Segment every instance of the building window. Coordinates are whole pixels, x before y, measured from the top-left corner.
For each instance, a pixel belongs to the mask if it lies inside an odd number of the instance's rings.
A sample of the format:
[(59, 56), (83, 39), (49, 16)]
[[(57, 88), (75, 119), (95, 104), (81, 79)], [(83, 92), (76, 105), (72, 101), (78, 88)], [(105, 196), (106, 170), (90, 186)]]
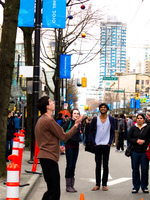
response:
[(145, 83), (147, 85), (149, 85), (149, 80), (146, 80)]
[(144, 80), (143, 81), (142, 79), (141, 84), (144, 85)]
[(140, 80), (136, 80), (136, 84), (140, 84)]

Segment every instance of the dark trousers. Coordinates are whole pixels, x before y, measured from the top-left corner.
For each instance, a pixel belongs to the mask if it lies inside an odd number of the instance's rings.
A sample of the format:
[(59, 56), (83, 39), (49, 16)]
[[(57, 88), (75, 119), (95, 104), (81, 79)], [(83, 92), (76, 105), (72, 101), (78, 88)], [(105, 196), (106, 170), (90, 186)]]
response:
[(74, 148), (66, 146), (66, 162), (67, 166), (66, 167), (65, 178), (73, 178), (75, 174), (75, 169), (78, 156), (79, 150), (79, 148)]
[(118, 137), (118, 141), (117, 150), (121, 150), (119, 149), (124, 150), (124, 132), (120, 132)]
[[(148, 176), (149, 166), (149, 162), (148, 160), (145, 152), (143, 153), (138, 153), (133, 151), (132, 156), (132, 177), (133, 185), (135, 189), (139, 190), (140, 186), (141, 186), (142, 189), (147, 189), (148, 185), (148, 178), (149, 180)], [(140, 176), (140, 171), (139, 169), (141, 165), (141, 179)]]
[(8, 160), (8, 156), (12, 154), (13, 140), (13, 139), (9, 140), (6, 140), (6, 160)]
[(103, 159), (103, 173), (102, 182), (102, 186), (107, 186), (108, 176), (109, 168), (108, 170), (109, 156), (110, 150), (110, 146), (106, 145), (99, 145), (95, 146), (95, 155), (96, 169), (95, 174), (96, 172), (96, 186), (99, 186), (100, 188), (101, 182), (101, 163)]
[(42, 169), (45, 181), (47, 184), (47, 190), (44, 194), (42, 200), (59, 200), (60, 198), (60, 177), (58, 163), (50, 159), (45, 159), (41, 158), (40, 161), (40, 162)]

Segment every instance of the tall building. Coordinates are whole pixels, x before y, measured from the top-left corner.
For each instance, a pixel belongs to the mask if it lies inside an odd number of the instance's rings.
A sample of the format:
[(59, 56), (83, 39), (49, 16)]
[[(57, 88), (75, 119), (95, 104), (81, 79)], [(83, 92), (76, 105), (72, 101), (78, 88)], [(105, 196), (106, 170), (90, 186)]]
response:
[[(127, 25), (124, 23), (120, 22), (116, 19), (111, 18), (106, 20), (108, 21), (106, 22), (101, 22), (100, 29), (100, 49), (101, 47), (100, 56), (100, 66), (99, 83), (99, 87), (102, 88), (103, 81), (103, 77), (113, 77), (115, 72), (125, 72), (126, 70), (126, 37)], [(99, 100), (102, 101), (102, 92), (100, 92), (100, 95)]]

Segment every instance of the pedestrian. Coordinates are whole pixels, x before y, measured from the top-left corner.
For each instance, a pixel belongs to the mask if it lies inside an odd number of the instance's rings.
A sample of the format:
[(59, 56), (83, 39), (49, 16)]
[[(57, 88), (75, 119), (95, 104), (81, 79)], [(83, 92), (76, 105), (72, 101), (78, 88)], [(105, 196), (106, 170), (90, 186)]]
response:
[(150, 125), (150, 112), (148, 112), (147, 111), (146, 116), (145, 122), (146, 122), (149, 127)]
[(118, 144), (116, 150), (117, 152), (121, 152), (124, 151), (124, 140), (125, 126), (124, 114), (120, 114), (120, 118), (118, 120), (118, 136), (119, 134), (118, 139)]
[[(149, 163), (148, 159), (146, 155), (146, 150), (150, 141), (150, 127), (145, 123), (145, 119), (144, 115), (140, 113), (140, 114), (137, 115), (137, 123), (133, 126), (130, 128), (127, 139), (129, 143), (133, 146), (133, 150), (131, 158), (132, 170), (132, 180), (133, 186), (132, 193), (138, 193), (139, 190), (141, 186), (141, 188), (144, 193), (149, 193), (148, 188), (149, 172), (148, 174), (149, 168)], [(139, 168), (141, 168), (141, 174), (140, 176), (140, 172)]]
[(135, 126), (136, 122), (136, 116), (134, 116), (133, 119), (133, 126)]
[(13, 113), (11, 110), (8, 110), (8, 114), (7, 125), (7, 131), (6, 146), (6, 162), (10, 161), (8, 160), (8, 156), (12, 154), (13, 141), (15, 130), (15, 126), (14, 122)]
[(15, 130), (17, 133), (20, 129), (20, 117), (19, 119), (18, 114), (15, 114), (14, 117)]
[[(133, 125), (133, 122), (132, 115), (129, 115), (129, 117), (127, 121), (127, 136), (128, 134), (130, 129)], [(127, 141), (127, 147), (128, 147), (130, 143)]]
[(100, 115), (96, 117), (93, 118), (91, 123), (90, 130), (90, 134), (91, 140), (94, 146), (95, 153), (96, 171), (96, 186), (91, 190), (94, 191), (98, 190), (100, 189), (101, 181), (101, 163), (103, 160), (103, 172), (102, 185), (102, 189), (103, 191), (107, 191), (108, 190), (107, 186), (109, 167), (108, 168), (109, 159), (110, 147), (114, 137), (115, 131), (115, 119), (112, 117), (107, 115), (107, 113), (109, 109), (108, 105), (105, 103), (101, 103), (99, 106)]
[[(65, 143), (66, 155), (66, 167), (65, 171), (66, 185), (66, 191), (69, 192), (76, 192), (78, 191), (74, 188), (75, 180), (75, 173), (76, 163), (78, 158), (79, 148), (79, 142), (81, 141), (80, 126), (78, 126), (76, 133)], [(71, 129), (74, 125), (76, 121), (80, 116), (80, 113), (78, 109), (75, 108), (71, 110), (71, 118), (64, 124), (63, 128), (65, 132)]]
[(60, 152), (60, 138), (62, 141), (66, 141), (76, 133), (77, 129), (78, 126), (84, 116), (80, 117), (76, 120), (74, 125), (71, 129), (71, 130), (66, 133), (63, 130), (52, 117), (53, 111), (55, 111), (55, 105), (53, 101), (47, 96), (42, 96), (37, 102), (37, 107), (41, 112), (41, 116), (38, 120), (35, 129), (35, 136), (39, 150), (38, 158), (40, 159), (40, 162), (42, 169), (45, 181), (47, 185), (47, 190), (44, 194), (42, 200), (59, 200), (60, 198), (60, 177), (58, 163)]

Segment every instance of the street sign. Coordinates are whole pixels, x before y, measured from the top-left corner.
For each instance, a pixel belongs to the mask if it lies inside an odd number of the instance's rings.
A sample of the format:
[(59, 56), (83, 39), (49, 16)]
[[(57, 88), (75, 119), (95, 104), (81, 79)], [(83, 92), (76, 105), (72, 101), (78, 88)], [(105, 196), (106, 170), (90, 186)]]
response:
[(119, 93), (124, 93), (124, 90), (115, 90), (112, 92)]
[(119, 77), (103, 77), (103, 80), (112, 80), (110, 81), (115, 80), (116, 80), (117, 82), (118, 78)]

